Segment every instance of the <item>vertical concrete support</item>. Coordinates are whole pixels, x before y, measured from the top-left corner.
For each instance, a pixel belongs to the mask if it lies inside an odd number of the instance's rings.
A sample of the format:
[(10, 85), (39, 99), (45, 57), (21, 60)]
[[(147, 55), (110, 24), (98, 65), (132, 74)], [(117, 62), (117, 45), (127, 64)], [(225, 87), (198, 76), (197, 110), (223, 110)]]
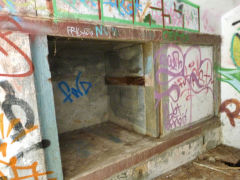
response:
[(155, 137), (159, 136), (159, 123), (156, 116), (155, 102), (154, 91), (154, 67), (153, 48), (153, 44), (151, 43), (146, 43), (144, 44), (143, 45), (143, 61), (145, 80), (145, 97), (146, 117), (146, 121), (147, 131), (147, 135)]
[(42, 138), (50, 140), (51, 144), (48, 148), (45, 149), (45, 155), (47, 167), (48, 171), (54, 171), (54, 174), (49, 175), (49, 177), (53, 177), (59, 180), (63, 179), (61, 162), (59, 146), (57, 126), (56, 123), (55, 111), (53, 93), (51, 81), (51, 76), (47, 57), (48, 55), (48, 48), (47, 37), (39, 35), (40, 36), (35, 36), (31, 38), (31, 50), (33, 62), (35, 69), (34, 73), (37, 98), (38, 109), (41, 129), (42, 133)]
[[(118, 84), (114, 85), (111, 85), (108, 87), (108, 91), (110, 99), (110, 121), (111, 121), (124, 127), (135, 131), (142, 134), (146, 134), (146, 116), (145, 93), (145, 87), (143, 85), (125, 84)], [(109, 60), (106, 65), (106, 75), (110, 77), (130, 77), (134, 78), (139, 77), (143, 77), (144, 73), (143, 66), (143, 56), (142, 45), (136, 45), (132, 46), (123, 48), (113, 51), (108, 54)]]

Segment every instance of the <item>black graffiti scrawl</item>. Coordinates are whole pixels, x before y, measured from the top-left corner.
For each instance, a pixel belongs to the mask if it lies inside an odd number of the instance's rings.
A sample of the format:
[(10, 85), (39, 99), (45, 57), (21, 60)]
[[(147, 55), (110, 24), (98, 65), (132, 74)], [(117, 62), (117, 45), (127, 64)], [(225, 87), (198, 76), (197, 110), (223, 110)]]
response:
[(24, 128), (29, 129), (33, 128), (35, 119), (33, 110), (27, 102), (15, 96), (15, 92), (13, 88), (9, 82), (7, 81), (3, 81), (1, 82), (0, 83), (0, 87), (2, 87), (6, 94), (5, 96), (5, 100), (3, 101), (1, 106), (6, 116), (10, 123), (16, 119), (18, 119), (17, 118), (13, 112), (12, 107), (13, 105), (18, 106), (25, 112), (26, 118), (26, 122), (24, 126), (22, 124), (20, 121), (15, 124), (14, 129), (16, 132), (12, 137), (12, 139), (14, 139), (19, 136), (24, 137), (26, 133), (25, 132)]

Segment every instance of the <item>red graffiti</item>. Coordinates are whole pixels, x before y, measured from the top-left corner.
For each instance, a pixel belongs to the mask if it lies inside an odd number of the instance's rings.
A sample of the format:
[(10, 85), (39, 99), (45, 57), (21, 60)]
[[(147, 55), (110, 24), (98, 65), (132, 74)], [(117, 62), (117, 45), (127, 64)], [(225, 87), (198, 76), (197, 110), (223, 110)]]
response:
[[(0, 76), (11, 77), (24, 77), (28, 76), (32, 74), (34, 70), (33, 65), (31, 59), (27, 56), (25, 52), (24, 52), (13, 42), (8, 38), (6, 37), (11, 34), (13, 33), (10, 31), (8, 31), (3, 33), (1, 31), (0, 34), (0, 38), (7, 42), (10, 46), (11, 47), (12, 47), (22, 56), (23, 56), (29, 67), (29, 70), (27, 72), (19, 74), (6, 74), (0, 73)], [(1, 16), (0, 19), (0, 21), (5, 21), (7, 23), (11, 23), (9, 24), (15, 26), (11, 28), (15, 28), (20, 31), (24, 32), (24, 31), (21, 25), (16, 21), (13, 18), (5, 16)], [(6, 50), (2, 47), (0, 45), (0, 52), (4, 54), (6, 56), (8, 56), (8, 54)]]
[[(230, 122), (233, 127), (235, 127), (235, 123), (234, 119), (237, 118), (235, 119), (240, 119), (240, 102), (236, 99), (230, 99), (225, 101), (221, 104), (220, 108), (220, 112), (225, 112), (227, 116), (228, 117)], [(229, 110), (228, 105), (233, 105), (231, 104), (235, 105), (235, 109), (234, 111), (230, 111), (230, 108)]]
[[(29, 70), (27, 72), (19, 74), (0, 74), (0, 76), (13, 77), (23, 77), (30, 76), (33, 72), (34, 70), (33, 65), (31, 59), (27, 56), (25, 52), (24, 52), (13, 42), (9, 39), (6, 37), (12, 33), (12, 32), (9, 31), (5, 33), (1, 33), (0, 31), (0, 38), (4, 40), (19, 53), (20, 53), (22, 57), (23, 56), (27, 63), (29, 67)], [(0, 52), (1, 52), (6, 56), (8, 56), (8, 54), (4, 48), (2, 47), (0, 47)]]
[(23, 31), (23, 29), (19, 23), (12, 18), (8, 16), (0, 16), (0, 21), (3, 22), (10, 23), (16, 27), (18, 29), (16, 30)]

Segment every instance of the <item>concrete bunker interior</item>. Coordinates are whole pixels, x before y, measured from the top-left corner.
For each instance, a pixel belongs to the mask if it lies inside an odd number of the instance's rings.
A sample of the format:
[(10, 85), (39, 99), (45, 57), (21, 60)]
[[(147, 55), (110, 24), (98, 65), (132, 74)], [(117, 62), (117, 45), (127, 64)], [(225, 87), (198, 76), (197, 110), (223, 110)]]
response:
[(48, 58), (51, 71), (55, 105), (63, 170), (65, 179), (74, 178), (95, 170), (100, 167), (106, 166), (120, 159), (124, 156), (130, 156), (134, 152), (148, 146), (153, 142), (154, 138), (143, 136), (147, 134), (151, 136), (159, 129), (156, 125), (153, 131), (148, 133), (146, 114), (146, 98), (144, 76), (144, 56), (146, 56), (146, 46), (138, 42), (125, 42), (82, 40), (69, 38), (56, 37), (48, 36), (49, 55)]

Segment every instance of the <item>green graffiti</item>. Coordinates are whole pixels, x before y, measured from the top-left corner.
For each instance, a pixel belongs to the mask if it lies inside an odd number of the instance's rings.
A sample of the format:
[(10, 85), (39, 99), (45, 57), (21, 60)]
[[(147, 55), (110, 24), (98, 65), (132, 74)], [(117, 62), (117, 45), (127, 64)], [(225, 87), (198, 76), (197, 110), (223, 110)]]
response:
[(177, 41), (180, 40), (185, 42), (189, 40), (189, 35), (186, 33), (174, 31), (170, 31), (167, 30), (163, 31), (163, 36), (162, 34), (163, 40)]
[[(73, 19), (87, 20), (96, 21), (101, 21), (103, 23), (107, 22), (111, 22), (131, 25), (136, 26), (140, 26), (148, 28), (160, 28), (177, 30), (181, 30), (191, 32), (200, 32), (200, 14), (194, 14), (186, 13), (184, 16), (185, 19), (190, 19), (194, 25), (194, 27), (186, 26), (177, 26), (172, 23), (173, 14), (166, 15), (169, 17), (169, 21), (168, 25), (164, 25), (163, 23), (153, 19), (151, 14), (156, 11), (161, 13), (161, 5), (156, 5), (156, 7), (148, 6), (140, 0), (131, 1), (129, 0), (52, 0), (53, 9), (54, 15), (54, 21), (57, 22), (62, 18)], [(189, 11), (200, 11), (200, 6), (193, 3), (188, 0), (181, 0), (182, 4), (179, 6), (179, 10), (183, 8), (185, 5), (190, 8)], [(118, 9), (118, 11), (109, 10), (109, 12), (103, 11), (109, 8), (109, 5), (112, 8)], [(80, 8), (82, 5), (86, 8), (90, 9), (92, 11), (84, 11)], [(122, 10), (124, 6), (124, 17), (120, 11), (120, 7)], [(149, 0), (150, 4), (156, 0)], [(163, 0), (161, 4), (166, 4), (163, 2), (169, 0)], [(137, 18), (138, 15), (144, 18)], [(64, 2), (64, 7), (60, 2)], [(171, 10), (171, 6), (165, 8), (168, 8)], [(134, 8), (134, 14), (132, 17), (133, 10)], [(190, 16), (194, 15), (194, 19)], [(129, 3), (123, 3), (127, 1)], [(111, 14), (115, 12), (117, 14)]]
[(147, 23), (150, 21), (151, 21), (151, 24), (156, 24), (156, 21), (152, 19), (150, 14), (149, 13), (146, 17), (145, 15), (144, 22)]
[(214, 67), (215, 71), (222, 77), (218, 77), (218, 80), (225, 82), (229, 84), (240, 93), (240, 69), (232, 69), (224, 68), (216, 66)]

